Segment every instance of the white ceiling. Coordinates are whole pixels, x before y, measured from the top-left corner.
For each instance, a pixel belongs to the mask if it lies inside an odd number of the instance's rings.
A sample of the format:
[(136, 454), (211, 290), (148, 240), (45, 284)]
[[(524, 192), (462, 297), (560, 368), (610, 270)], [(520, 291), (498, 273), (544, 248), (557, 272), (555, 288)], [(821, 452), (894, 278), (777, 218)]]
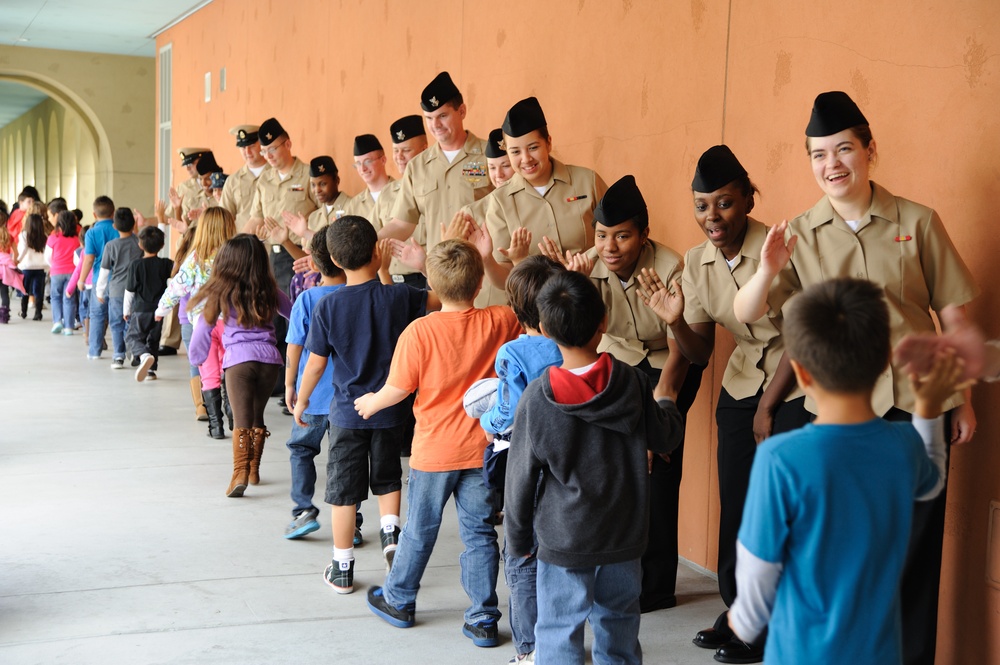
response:
[[(154, 34), (205, 5), (212, 0), (0, 0), (0, 45), (28, 48), (39, 48), (152, 57), (156, 54)], [(0, 127), (4, 126), (46, 99), (46, 95), (23, 84), (0, 80)]]

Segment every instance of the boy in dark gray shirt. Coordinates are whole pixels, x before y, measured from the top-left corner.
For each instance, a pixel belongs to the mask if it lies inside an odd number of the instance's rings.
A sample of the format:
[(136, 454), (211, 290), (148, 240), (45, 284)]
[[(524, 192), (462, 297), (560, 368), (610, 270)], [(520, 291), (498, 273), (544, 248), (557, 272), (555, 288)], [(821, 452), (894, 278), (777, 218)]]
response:
[(114, 213), (113, 222), (114, 227), (119, 233), (119, 238), (108, 243), (104, 250), (101, 263), (96, 292), (98, 298), (102, 303), (107, 299), (109, 323), (112, 332), (113, 348), (113, 356), (112, 369), (123, 369), (126, 354), (125, 339), (124, 299), (129, 266), (134, 261), (142, 258), (142, 251), (134, 234), (135, 220), (132, 211), (127, 208), (117, 208)]

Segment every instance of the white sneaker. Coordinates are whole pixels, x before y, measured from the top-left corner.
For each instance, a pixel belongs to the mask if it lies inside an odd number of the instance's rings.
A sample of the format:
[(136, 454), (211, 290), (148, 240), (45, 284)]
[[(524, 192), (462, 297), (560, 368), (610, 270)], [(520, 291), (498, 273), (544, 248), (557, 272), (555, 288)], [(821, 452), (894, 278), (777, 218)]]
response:
[(508, 665), (514, 665), (533, 664), (535, 661), (534, 656), (535, 652), (533, 651), (526, 654), (517, 654), (512, 658), (508, 661)]
[(135, 380), (138, 382), (143, 382), (149, 374), (151, 368), (155, 362), (155, 358), (149, 353), (145, 353), (140, 356), (140, 363), (135, 372)]

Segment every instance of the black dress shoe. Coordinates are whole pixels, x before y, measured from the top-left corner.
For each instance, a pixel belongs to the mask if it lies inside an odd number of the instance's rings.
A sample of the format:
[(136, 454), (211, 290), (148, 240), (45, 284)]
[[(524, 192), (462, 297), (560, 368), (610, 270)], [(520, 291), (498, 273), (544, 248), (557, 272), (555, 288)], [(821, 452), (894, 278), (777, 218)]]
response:
[(741, 664), (758, 663), (762, 662), (764, 658), (764, 648), (745, 643), (737, 638), (734, 638), (718, 649), (714, 658), (717, 662), (726, 663)]
[(731, 631), (723, 631), (710, 628), (698, 632), (693, 640), (693, 644), (701, 648), (716, 650), (729, 642), (734, 636)]
[(160, 346), (158, 350), (158, 357), (168, 356), (172, 356), (177, 355), (178, 351), (175, 348), (167, 346)]

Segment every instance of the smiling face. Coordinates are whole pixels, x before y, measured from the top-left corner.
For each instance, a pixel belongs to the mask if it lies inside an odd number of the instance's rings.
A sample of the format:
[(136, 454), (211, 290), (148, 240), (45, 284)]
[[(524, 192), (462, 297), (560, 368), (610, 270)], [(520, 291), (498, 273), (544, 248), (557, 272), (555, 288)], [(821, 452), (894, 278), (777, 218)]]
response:
[(540, 187), (546, 185), (551, 177), (553, 166), (549, 155), (551, 148), (551, 137), (544, 137), (542, 130), (535, 130), (517, 138), (504, 135), (506, 150), (513, 168), (519, 174), (533, 187)]
[(834, 201), (848, 201), (862, 197), (870, 196), (869, 171), (875, 155), (875, 142), (871, 141), (866, 149), (852, 129), (847, 129), (832, 135), (824, 137), (809, 137), (808, 142), (808, 150), (813, 173), (821, 189)]
[(291, 151), (291, 143), (289, 138), (285, 137), (274, 142), (266, 147), (261, 149), (261, 153), (265, 158), (268, 164), (282, 173), (286, 172), (293, 164), (293, 157)]
[(427, 141), (426, 134), (414, 137), (393, 145), (393, 158), (400, 175), (404, 175), (407, 163), (427, 148)]
[(508, 156), (505, 155), (498, 158), (487, 158), (487, 163), (490, 180), (495, 187), (499, 187), (510, 179), (515, 173)]
[(595, 223), (595, 247), (600, 257), (610, 271), (623, 281), (630, 279), (635, 269), (642, 247), (648, 236), (648, 228), (639, 231), (634, 221), (630, 220), (611, 227), (607, 227), (599, 222)]
[(339, 194), (338, 186), (339, 184), (339, 176), (323, 175), (322, 176), (310, 178), (310, 189), (317, 202), (321, 204), (328, 204), (335, 200)]
[(441, 146), (445, 150), (458, 150), (464, 145), (466, 138), (464, 127), (464, 120), (467, 110), (464, 102), (457, 109), (447, 102), (439, 110), (423, 113), (427, 130)]
[(382, 150), (376, 150), (359, 156), (355, 156), (353, 165), (366, 185), (370, 186), (374, 183), (379, 184), (386, 179), (385, 163), (386, 159)]
[(261, 147), (258, 141), (250, 145), (239, 147), (240, 153), (248, 167), (257, 168), (263, 166), (266, 162), (261, 153)]
[(732, 260), (739, 252), (742, 246), (747, 226), (747, 216), (753, 207), (753, 193), (744, 195), (742, 181), (736, 180), (711, 193), (693, 192), (695, 219), (713, 246), (721, 250), (726, 259)]

